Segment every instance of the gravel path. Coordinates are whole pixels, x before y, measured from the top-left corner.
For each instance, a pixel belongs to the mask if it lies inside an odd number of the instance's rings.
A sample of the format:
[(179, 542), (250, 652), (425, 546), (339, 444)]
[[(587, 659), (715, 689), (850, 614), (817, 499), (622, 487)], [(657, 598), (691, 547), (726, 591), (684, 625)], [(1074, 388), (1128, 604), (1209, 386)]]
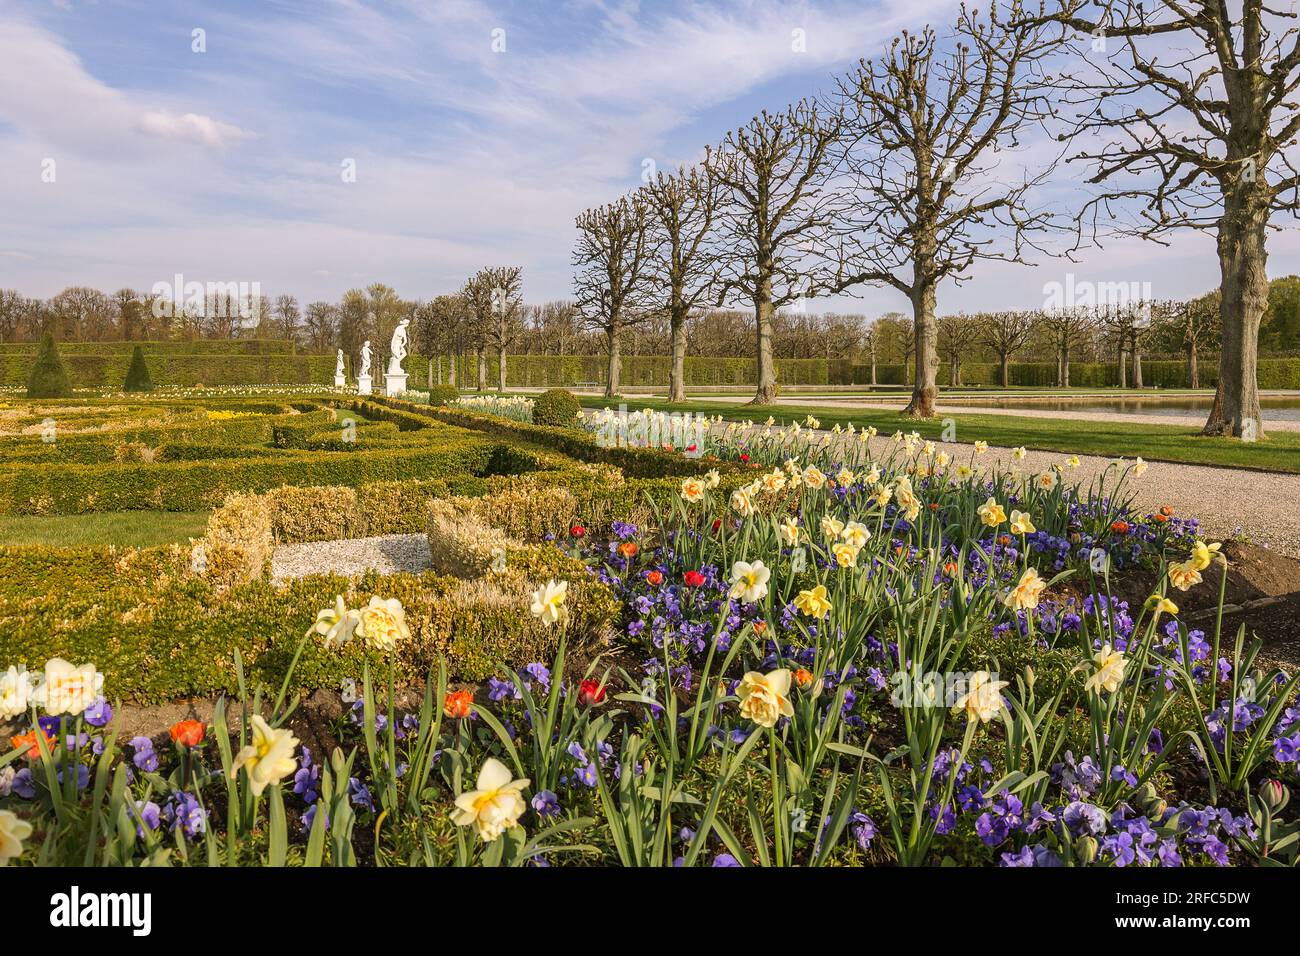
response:
[(372, 568), (384, 574), (424, 571), (431, 562), (425, 534), (396, 534), (355, 539), (313, 542), (278, 546), (272, 555), (272, 580), (280, 582), (312, 574), (335, 573), (354, 576)]

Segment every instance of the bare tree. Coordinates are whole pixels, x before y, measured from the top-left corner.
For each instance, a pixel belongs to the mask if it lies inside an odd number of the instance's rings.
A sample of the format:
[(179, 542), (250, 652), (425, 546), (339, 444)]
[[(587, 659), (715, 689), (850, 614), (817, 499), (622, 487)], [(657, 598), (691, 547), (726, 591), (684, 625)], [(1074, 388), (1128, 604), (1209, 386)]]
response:
[(753, 306), (755, 319), (757, 382), (754, 404), (770, 404), (776, 399), (777, 387), (772, 341), (773, 317), (777, 309), (802, 297), (837, 292), (844, 289), (831, 229), (839, 196), (829, 186), (834, 166), (830, 148), (840, 134), (840, 117), (805, 99), (780, 113), (763, 112), (740, 129), (728, 134), (719, 148), (707, 150), (704, 164), (707, 174), (722, 186), (719, 219), (722, 249), (718, 305), (741, 303)]
[(276, 335), (291, 342), (298, 342), (302, 321), (302, 317), (297, 298), (287, 294), (278, 295), (271, 309), (272, 327)]
[(521, 296), (522, 268), (502, 266), (481, 270), (480, 276), (488, 291), (490, 312), (484, 330), (485, 345), (498, 353), (498, 391), (505, 391), (507, 354), (520, 329), (522, 304)]
[(986, 18), (962, 6), (955, 29), (957, 43), (946, 51), (931, 28), (897, 36), (881, 59), (861, 61), (855, 72), (839, 82), (839, 100), (844, 104), (847, 164), (858, 200), (850, 222), (855, 230), (848, 281), (888, 284), (909, 297), (915, 322), (915, 387), (904, 415), (928, 419), (935, 414), (937, 361), (937, 289), (945, 279), (961, 282), (977, 260), (1024, 262), (1025, 248), (1036, 248), (1034, 234), (1052, 225), (1048, 213), (1030, 208), (1030, 191), (1047, 176), (1055, 162), (1015, 171), (999, 167), (1022, 131), (1052, 115), (1047, 80), (1041, 68), (1056, 42), (1047, 28), (1008, 25), (1022, 16), (1019, 0), (1011, 0), (1004, 20), (994, 4)]
[(338, 308), (332, 304), (321, 300), (307, 305), (304, 315), (304, 331), (310, 348), (315, 352), (324, 352), (335, 342), (338, 334)]
[(1201, 345), (1218, 337), (1221, 329), (1221, 293), (1217, 290), (1209, 294), (1185, 303), (1176, 304), (1162, 315), (1166, 325), (1175, 325), (1178, 329), (1178, 339), (1187, 356), (1188, 378), (1188, 388), (1200, 388), (1198, 356)]
[(961, 383), (961, 364), (963, 356), (979, 339), (982, 333), (982, 326), (976, 317), (962, 314), (939, 317), (937, 324), (937, 346), (940, 352), (947, 357), (950, 368), (949, 387), (958, 387)]
[(716, 252), (709, 244), (719, 203), (720, 183), (696, 167), (670, 176), (661, 172), (641, 190), (647, 207), (647, 223), (652, 232), (653, 276), (670, 322), (669, 402), (685, 401), (685, 357), (687, 346), (686, 323), (691, 312), (704, 303), (715, 285), (717, 268)]
[(1000, 383), (1003, 388), (1010, 388), (1010, 358), (1027, 345), (1034, 331), (1033, 313), (1022, 311), (1008, 311), (982, 314), (979, 318), (983, 331), (982, 342), (997, 354), (1000, 365)]
[(1216, 400), (1203, 431), (1207, 434), (1259, 437), (1262, 433), (1257, 380), (1258, 336), (1268, 297), (1266, 235), (1273, 212), (1300, 212), (1300, 176), (1287, 153), (1300, 130), (1300, 112), (1293, 97), (1300, 85), (1300, 30), (1289, 24), (1296, 11), (1267, 8), (1261, 0), (1063, 0), (1048, 18), (1089, 35), (1077, 46), (1087, 66), (1063, 76), (1069, 98), (1085, 107), (1073, 125), (1072, 134), (1084, 147), (1073, 159), (1092, 164), (1091, 182), (1101, 187), (1082, 212), (1096, 234), (1101, 219), (1111, 223), (1132, 212), (1113, 229), (1160, 242), (1173, 230), (1191, 228), (1216, 234), (1221, 275), (1222, 348)]
[(466, 305), (467, 321), (465, 329), (467, 343), (473, 350), (476, 360), (476, 388), (479, 392), (486, 390), (487, 368), (488, 329), (493, 320), (493, 285), (488, 270), (483, 269), (467, 280), (459, 295)]
[(644, 318), (652, 249), (647, 227), (646, 203), (637, 193), (610, 204), (585, 211), (577, 217), (578, 239), (572, 260), (578, 271), (575, 277), (575, 301), (585, 326), (604, 332), (607, 341), (608, 369), (605, 386), (606, 398), (618, 395), (621, 366), (620, 337), (625, 327)]
[(1096, 326), (1097, 319), (1094, 308), (1086, 307), (1065, 307), (1057, 309), (1048, 309), (1039, 313), (1035, 323), (1049, 336), (1057, 356), (1058, 374), (1058, 387), (1069, 387), (1070, 361), (1073, 350), (1083, 343)]

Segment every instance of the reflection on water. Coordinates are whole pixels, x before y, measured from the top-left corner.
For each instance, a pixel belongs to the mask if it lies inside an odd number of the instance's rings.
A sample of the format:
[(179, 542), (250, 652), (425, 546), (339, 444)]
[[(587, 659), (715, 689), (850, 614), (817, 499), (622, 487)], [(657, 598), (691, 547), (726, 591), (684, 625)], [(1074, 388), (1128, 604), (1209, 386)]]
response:
[[(1099, 411), (1120, 414), (1137, 414), (1167, 416), (1205, 416), (1213, 404), (1210, 396), (1203, 398), (1182, 396), (1166, 398), (1107, 398), (1066, 400), (1005, 398), (978, 402), (978, 404), (1011, 409), (1031, 408), (1037, 410), (1062, 411)], [(1300, 398), (1261, 398), (1261, 408), (1264, 421), (1300, 421)]]

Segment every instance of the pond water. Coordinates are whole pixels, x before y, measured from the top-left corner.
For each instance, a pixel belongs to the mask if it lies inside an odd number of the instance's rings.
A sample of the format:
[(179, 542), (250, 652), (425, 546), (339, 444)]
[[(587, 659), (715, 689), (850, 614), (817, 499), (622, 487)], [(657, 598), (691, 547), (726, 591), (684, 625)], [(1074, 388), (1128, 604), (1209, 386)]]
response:
[[(1207, 414), (1212, 405), (1212, 397), (1172, 396), (1165, 398), (1158, 397), (1086, 398), (1068, 400), (1003, 398), (969, 403), (1009, 409), (1028, 408), (1051, 411), (1098, 411), (1119, 414), (1135, 414), (1169, 416), (1202, 416)], [(1300, 421), (1300, 397), (1266, 397), (1261, 399), (1261, 408), (1264, 421)]]

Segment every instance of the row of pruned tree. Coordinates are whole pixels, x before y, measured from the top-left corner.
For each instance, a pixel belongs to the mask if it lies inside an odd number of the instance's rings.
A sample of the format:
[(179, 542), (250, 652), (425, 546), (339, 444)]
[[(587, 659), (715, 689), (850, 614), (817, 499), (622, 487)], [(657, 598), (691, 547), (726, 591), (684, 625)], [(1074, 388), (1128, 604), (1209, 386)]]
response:
[[(937, 394), (939, 288), (968, 279), (979, 261), (1025, 262), (1030, 250), (1047, 254), (1049, 233), (1072, 230), (1065, 255), (1115, 232), (1160, 241), (1177, 229), (1204, 229), (1217, 237), (1221, 275), (1219, 384), (1207, 434), (1260, 434), (1256, 368), (1260, 322), (1267, 304), (1266, 235), (1273, 213), (1300, 209), (1300, 180), (1288, 154), (1300, 132), (1300, 36), (1293, 12), (1273, 10), (1258, 0), (1056, 0), (1033, 11), (1012, 0), (983, 14), (962, 7), (950, 36), (904, 31), (879, 55), (837, 79), (833, 93), (760, 115), (707, 149), (700, 164), (656, 177), (628, 195), (577, 216), (575, 293), (582, 316), (608, 338), (610, 394), (618, 390), (621, 329), (654, 315), (668, 317), (673, 333), (672, 400), (684, 398), (682, 326), (693, 308), (705, 303), (752, 309), (758, 377), (755, 403), (769, 404), (777, 395), (771, 326), (777, 309), (801, 299), (850, 292), (864, 283), (892, 287), (909, 300), (914, 327), (915, 388), (906, 415), (933, 416)], [(1063, 158), (1085, 166), (1090, 187), (1076, 209), (1051, 210), (1039, 190)], [(1080, 310), (1063, 308), (1049, 320), (1068, 344)], [(1046, 132), (1037, 142), (1062, 142), (1061, 151), (1016, 153), (1036, 129)]]

